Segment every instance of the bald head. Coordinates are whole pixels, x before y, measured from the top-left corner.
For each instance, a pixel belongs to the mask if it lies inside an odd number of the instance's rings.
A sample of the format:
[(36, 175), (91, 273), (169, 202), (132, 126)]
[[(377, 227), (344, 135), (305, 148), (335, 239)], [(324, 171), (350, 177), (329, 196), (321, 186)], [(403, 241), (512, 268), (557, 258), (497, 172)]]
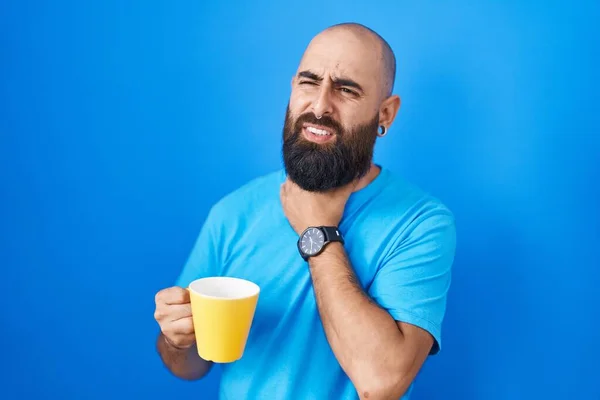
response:
[[(396, 60), (395, 55), (388, 42), (375, 31), (359, 23), (341, 23), (332, 26), (319, 33), (311, 42), (312, 43), (317, 40), (321, 40), (325, 38), (331, 39), (332, 45), (335, 45), (335, 40), (332, 34), (339, 33), (350, 35), (355, 38), (357, 42), (372, 50), (372, 58), (363, 61), (377, 63), (380, 70), (378, 76), (380, 80), (382, 92), (385, 96), (391, 95), (394, 87), (396, 71)], [(337, 38), (339, 41), (340, 37), (338, 34)], [(309, 44), (307, 51), (311, 48)]]
[[(392, 93), (396, 67), (395, 56), (386, 41), (370, 29), (356, 23), (346, 23), (329, 27), (314, 37), (306, 48), (291, 82), (291, 93), (288, 107), (290, 126), (299, 121), (303, 123), (312, 123), (314, 128), (324, 130), (331, 128), (330, 134), (334, 140), (353, 140), (358, 147), (370, 148), (371, 144), (357, 144), (362, 140), (374, 141), (378, 134), (378, 129), (382, 133), (388, 131), (400, 106), (400, 97)], [(305, 132), (305, 139), (309, 140), (313, 137)], [(326, 141), (324, 137), (319, 137), (320, 142)]]

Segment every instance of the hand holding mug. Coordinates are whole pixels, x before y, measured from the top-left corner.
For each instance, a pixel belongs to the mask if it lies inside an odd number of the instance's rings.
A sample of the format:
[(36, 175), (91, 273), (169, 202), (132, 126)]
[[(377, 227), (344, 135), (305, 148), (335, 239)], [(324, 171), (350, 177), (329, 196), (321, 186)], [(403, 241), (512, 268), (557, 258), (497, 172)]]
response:
[(165, 338), (171, 345), (180, 349), (186, 349), (191, 347), (196, 342), (190, 300), (189, 290), (175, 286), (159, 291), (155, 297), (155, 311), (154, 316)]

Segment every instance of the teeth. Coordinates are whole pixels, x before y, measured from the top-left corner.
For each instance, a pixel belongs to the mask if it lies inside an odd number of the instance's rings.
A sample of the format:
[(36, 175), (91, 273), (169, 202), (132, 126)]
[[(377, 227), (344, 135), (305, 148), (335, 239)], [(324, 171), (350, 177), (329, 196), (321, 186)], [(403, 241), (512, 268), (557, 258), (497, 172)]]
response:
[(307, 130), (312, 133), (319, 136), (325, 136), (330, 135), (330, 133), (324, 130), (319, 129), (312, 127), (308, 127)]

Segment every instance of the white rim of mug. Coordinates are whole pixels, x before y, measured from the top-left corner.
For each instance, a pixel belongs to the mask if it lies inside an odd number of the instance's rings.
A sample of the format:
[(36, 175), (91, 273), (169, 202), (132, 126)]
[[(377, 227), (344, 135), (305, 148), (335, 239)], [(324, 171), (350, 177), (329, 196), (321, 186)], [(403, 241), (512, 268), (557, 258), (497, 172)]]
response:
[[(260, 295), (260, 287), (255, 283), (249, 280), (241, 278), (233, 277), (224, 277), (209, 277), (199, 278), (191, 282), (188, 286), (188, 290), (193, 293), (202, 297), (212, 299), (227, 301), (234, 301), (247, 299)], [(231, 298), (225, 297), (211, 296), (197, 291), (192, 288), (192, 285), (196, 282), (209, 280), (227, 280), (241, 282), (250, 286), (255, 290), (252, 293), (252, 294), (245, 296)]]

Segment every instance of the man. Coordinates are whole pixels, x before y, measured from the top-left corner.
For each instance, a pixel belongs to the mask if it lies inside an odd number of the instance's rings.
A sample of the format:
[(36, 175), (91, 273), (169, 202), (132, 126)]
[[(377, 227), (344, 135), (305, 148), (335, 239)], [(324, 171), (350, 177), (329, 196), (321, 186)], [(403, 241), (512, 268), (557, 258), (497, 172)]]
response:
[(214, 204), (176, 286), (161, 290), (156, 296), (156, 317), (161, 329), (156, 346), (165, 365), (176, 376), (190, 380), (202, 378), (213, 365), (197, 356), (187, 285), (194, 279), (207, 276), (233, 276), (251, 280), (262, 288), (244, 355), (239, 361), (223, 365), (220, 392), (223, 399), (391, 399), (408, 398), (414, 379), (427, 356), (439, 352), (441, 329), (455, 248), (455, 231), (452, 213), (439, 201), (372, 161), (374, 142), (388, 131), (400, 107), (400, 98), (392, 94), (395, 72), (395, 56), (385, 41), (374, 32), (359, 24), (339, 24), (323, 31), (311, 41), (292, 80), (291, 91), (283, 132), (284, 170), (255, 179)]

